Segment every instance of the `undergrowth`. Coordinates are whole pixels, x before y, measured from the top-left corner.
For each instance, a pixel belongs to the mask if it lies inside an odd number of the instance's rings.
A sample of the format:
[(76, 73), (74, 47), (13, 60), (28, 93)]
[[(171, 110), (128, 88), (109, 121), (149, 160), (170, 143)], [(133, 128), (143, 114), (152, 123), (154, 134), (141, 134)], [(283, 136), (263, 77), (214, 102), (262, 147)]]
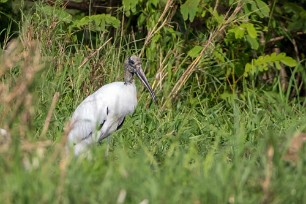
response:
[[(187, 83), (175, 97), (170, 100), (171, 92), (190, 62), (190, 58), (181, 53), (182, 42), (178, 41), (167, 52), (160, 46), (155, 61), (148, 62), (143, 58), (144, 67), (159, 99), (157, 104), (152, 103), (148, 93), (136, 79), (139, 103), (134, 114), (127, 118), (122, 128), (111, 135), (109, 156), (105, 157), (106, 141), (92, 148), (92, 155), (90, 159), (75, 158), (67, 157), (65, 149), (69, 120), (73, 111), (84, 98), (104, 84), (122, 79), (124, 57), (142, 52), (131, 39), (118, 33), (111, 37), (108, 33), (100, 33), (99, 41), (92, 47), (82, 43), (73, 43), (67, 40), (63, 30), (46, 31), (43, 22), (36, 24), (30, 16), (25, 15), (25, 21), (21, 27), (19, 38), (12, 40), (1, 53), (1, 113), (0, 126), (8, 131), (8, 136), (1, 135), (0, 144), (0, 203), (176, 203), (305, 203), (306, 199), (304, 192), (306, 188), (305, 149), (298, 147), (295, 157), (287, 157), (293, 138), (299, 137), (306, 127), (306, 113), (302, 98), (290, 99), (287, 93), (283, 93), (276, 82), (275, 90), (256, 88), (251, 84), (243, 83), (243, 93), (225, 93), (227, 84), (219, 80), (219, 73), (213, 69), (217, 66), (209, 57), (204, 57), (199, 65), (208, 67), (195, 73), (191, 79), (195, 83)], [(156, 75), (150, 67), (152, 63), (159, 67)], [(202, 78), (201, 84), (196, 83), (198, 78)], [(42, 32), (33, 32), (33, 28)], [(224, 65), (232, 63), (227, 60)]]

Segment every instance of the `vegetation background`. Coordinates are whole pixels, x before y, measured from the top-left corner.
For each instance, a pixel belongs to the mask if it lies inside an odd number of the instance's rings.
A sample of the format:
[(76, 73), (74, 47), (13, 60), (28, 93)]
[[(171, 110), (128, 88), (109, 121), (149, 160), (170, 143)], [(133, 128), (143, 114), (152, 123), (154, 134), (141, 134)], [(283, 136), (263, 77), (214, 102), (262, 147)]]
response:
[[(0, 127), (7, 131), (0, 130), (0, 203), (230, 203), (306, 203), (306, 151), (303, 145), (306, 140), (306, 99), (306, 63), (305, 58), (306, 40), (306, 0), (141, 0), (30, 0), (26, 1), (0, 0), (0, 82)], [(158, 97), (158, 104), (152, 104), (149, 95), (137, 80), (139, 102), (136, 112), (128, 118), (122, 128), (112, 135), (109, 156), (105, 157), (106, 144), (94, 147), (91, 159), (68, 158), (64, 148), (71, 115), (76, 106), (87, 96), (104, 84), (123, 79), (123, 60), (132, 53), (142, 57), (146, 74)]]

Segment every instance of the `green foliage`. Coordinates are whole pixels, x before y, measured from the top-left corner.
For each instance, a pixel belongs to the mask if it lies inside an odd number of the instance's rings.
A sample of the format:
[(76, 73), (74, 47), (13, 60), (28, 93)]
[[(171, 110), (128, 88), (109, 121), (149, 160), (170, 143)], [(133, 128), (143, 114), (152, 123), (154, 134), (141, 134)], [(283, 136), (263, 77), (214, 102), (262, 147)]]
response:
[(70, 29), (75, 28), (81, 29), (80, 28), (84, 29), (84, 28), (88, 29), (92, 31), (106, 31), (110, 28), (107, 28), (110, 26), (114, 28), (118, 28), (120, 26), (120, 22), (117, 18), (112, 16), (108, 14), (100, 14), (98, 15), (85, 16), (79, 20), (74, 20), (73, 24), (70, 27)]
[(188, 51), (187, 55), (193, 58), (197, 57), (203, 48), (204, 47), (199, 46), (195, 46), (190, 50)]
[(245, 66), (245, 69), (244, 76), (252, 75), (258, 72), (260, 72), (267, 71), (269, 66), (271, 67), (275, 67), (280, 70), (281, 68), (280, 63), (282, 63), (289, 67), (294, 67), (298, 65), (297, 61), (283, 53), (275, 54), (277, 53), (272, 53), (271, 55), (267, 55), (258, 57), (257, 59), (253, 59), (251, 63), (247, 63)]
[(201, 0), (186, 0), (184, 4), (181, 5), (180, 10), (182, 14), (184, 20), (187, 21), (189, 19), (191, 23), (193, 21), (196, 15), (196, 11), (197, 12), (200, 1)]
[[(296, 161), (284, 159), (295, 134), (306, 131), (305, 99), (303, 93), (306, 73), (303, 38), (295, 33), (304, 31), (305, 24), (294, 23), (304, 20), (304, 1), (232, 1), (177, 1), (164, 13), (165, 4), (171, 1), (159, 0), (139, 1), (124, 0), (117, 5), (112, 5), (116, 12), (90, 15), (81, 12), (66, 10), (62, 5), (48, 6), (43, 2), (29, 3), (33, 8), (23, 11), (19, 24), (20, 54), (15, 54), (9, 49), (1, 51), (0, 76), (0, 128), (7, 128), (11, 134), (11, 141), (6, 142), (0, 134), (0, 203), (205, 203), (305, 203), (305, 193), (296, 189), (306, 189), (305, 163), (306, 159), (305, 146), (300, 148)], [(65, 148), (66, 135), (64, 129), (73, 111), (83, 99), (104, 84), (122, 79), (124, 58), (132, 54), (140, 54), (143, 47), (143, 68), (158, 97), (158, 104), (150, 104), (149, 95), (136, 79), (139, 103), (134, 114), (127, 117), (123, 127), (111, 135), (109, 156), (105, 157), (106, 141), (92, 148), (92, 158), (88, 160), (80, 158), (67, 159)], [(281, 67), (288, 75), (288, 90), (282, 91), (281, 77), (278, 71)], [(170, 94), (178, 79), (187, 78), (175, 97)], [(262, 78), (272, 70), (275, 75), (270, 84)], [(61, 93), (50, 115), (52, 99), (56, 92)], [(9, 16), (15, 15), (11, 8), (1, 7), (1, 11)], [(39, 44), (37, 52), (29, 52), (29, 46), (34, 42)], [(239, 2), (243, 2), (242, 9), (227, 21), (228, 17), (240, 6)], [(198, 62), (189, 76), (187, 72), (196, 61)], [(6, 36), (12, 35), (6, 27), (2, 32)], [(34, 68), (38, 63), (42, 68), (33, 74)], [(7, 37), (2, 47), (10, 47), (7, 42), (11, 38)], [(275, 46), (280, 49), (279, 55), (274, 50)], [(42, 133), (47, 124), (47, 133)], [(41, 61), (37, 60), (37, 55), (41, 55)], [(7, 6), (12, 2), (8, 1), (3, 5)], [(17, 60), (21, 57), (30, 60)], [(150, 34), (150, 41), (145, 41)]]
[(270, 9), (269, 7), (264, 1), (260, 0), (256, 0), (252, 1), (247, 1), (246, 5), (245, 6), (245, 10), (247, 14), (253, 13), (257, 15), (257, 16), (261, 18), (268, 17), (270, 13)]
[(305, 32), (306, 30), (306, 11), (303, 7), (298, 5), (298, 4), (287, 2), (286, 2), (283, 7), (282, 9), (288, 14), (289, 14), (290, 19), (288, 22), (288, 30), (293, 31), (297, 31), (301, 30)]
[(68, 24), (72, 22), (72, 15), (68, 13), (68, 12), (60, 8), (53, 7), (49, 6), (39, 6), (39, 13), (36, 13), (37, 16), (44, 15), (47, 17), (45, 18), (49, 18), (60, 23), (63, 22)]
[(18, 19), (20, 15), (19, 14), (16, 10), (20, 9), (20, 2), (15, 3), (15, 7), (13, 4), (11, 0), (2, 0), (4, 1), (0, 1), (0, 45), (1, 49), (7, 41), (12, 37), (17, 37), (16, 32), (18, 32)]
[(61, 8), (59, 8), (48, 6), (38, 6), (36, 12), (36, 16), (38, 16), (38, 18), (47, 18), (52, 19), (58, 23), (65, 23), (67, 28), (71, 31), (71, 30), (76, 29), (88, 29), (95, 32), (100, 31), (105, 31), (109, 29), (109, 27), (118, 28), (120, 24), (120, 22), (117, 18), (112, 16), (109, 14), (101, 14), (82, 17), (81, 19), (77, 19), (73, 18), (71, 14)]
[(132, 14), (138, 13), (137, 12), (136, 6), (142, 1), (138, 0), (124, 0), (122, 1), (123, 9), (124, 11), (127, 16), (130, 16)]
[(248, 35), (252, 38), (256, 38), (257, 36), (257, 34), (256, 29), (255, 29), (253, 24), (251, 23), (244, 23), (238, 26), (235, 26), (235, 27), (229, 30), (228, 29), (228, 33), (233, 33), (235, 34), (235, 38), (237, 39), (241, 39), (245, 36), (245, 32), (247, 32)]
[(243, 23), (238, 26), (234, 26), (233, 28), (229, 29), (227, 34), (230, 35), (233, 33), (236, 40), (237, 39), (242, 39), (245, 37), (247, 42), (249, 43), (252, 49), (256, 50), (259, 48), (259, 44), (257, 38), (257, 32), (254, 26), (254, 24), (250, 23)]

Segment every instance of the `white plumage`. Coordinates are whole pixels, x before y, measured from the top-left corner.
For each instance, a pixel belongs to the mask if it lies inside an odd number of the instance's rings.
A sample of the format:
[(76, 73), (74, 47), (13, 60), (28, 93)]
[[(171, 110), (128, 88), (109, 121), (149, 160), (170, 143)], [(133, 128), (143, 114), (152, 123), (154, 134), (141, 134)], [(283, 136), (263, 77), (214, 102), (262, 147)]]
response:
[(121, 126), (126, 116), (127, 115), (133, 113), (137, 104), (137, 98), (136, 87), (133, 79), (133, 75), (136, 74), (141, 80), (150, 92), (155, 101), (155, 95), (147, 81), (147, 80), (142, 70), (140, 58), (132, 56), (125, 61), (124, 69), (125, 68), (125, 78), (124, 82), (114, 82), (103, 86), (84, 100), (76, 109), (72, 116), (71, 123), (72, 127), (68, 135), (68, 147), (73, 148), (76, 156), (86, 151), (90, 145), (97, 143), (107, 137)]

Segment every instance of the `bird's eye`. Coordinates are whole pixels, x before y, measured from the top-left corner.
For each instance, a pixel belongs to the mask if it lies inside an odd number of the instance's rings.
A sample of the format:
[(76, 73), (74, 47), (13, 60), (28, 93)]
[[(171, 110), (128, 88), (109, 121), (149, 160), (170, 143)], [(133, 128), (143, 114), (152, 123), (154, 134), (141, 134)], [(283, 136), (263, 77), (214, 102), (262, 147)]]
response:
[(130, 65), (134, 65), (134, 61), (129, 58), (129, 63)]

